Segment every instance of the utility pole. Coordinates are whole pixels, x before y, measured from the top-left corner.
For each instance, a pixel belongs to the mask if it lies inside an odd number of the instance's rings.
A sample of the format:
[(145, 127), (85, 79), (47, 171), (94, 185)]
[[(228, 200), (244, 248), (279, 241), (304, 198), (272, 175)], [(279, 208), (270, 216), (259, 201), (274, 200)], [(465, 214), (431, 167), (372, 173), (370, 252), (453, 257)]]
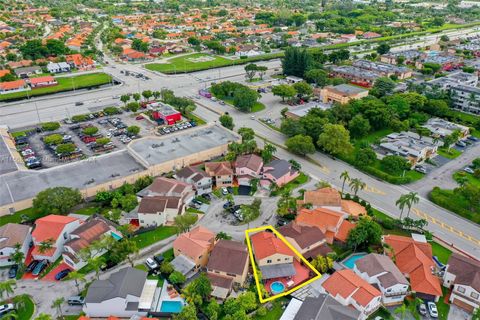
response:
[(41, 121), (39, 112), (36, 100), (34, 103), (38, 119), (38, 123), (41, 123)]

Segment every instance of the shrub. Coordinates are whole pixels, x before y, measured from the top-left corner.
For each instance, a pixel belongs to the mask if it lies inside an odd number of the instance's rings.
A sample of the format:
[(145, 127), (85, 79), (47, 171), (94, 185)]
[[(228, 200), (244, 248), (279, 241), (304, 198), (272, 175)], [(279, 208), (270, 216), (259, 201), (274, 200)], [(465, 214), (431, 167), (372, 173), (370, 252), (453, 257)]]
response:
[(47, 122), (42, 124), (42, 129), (45, 131), (54, 131), (60, 128), (60, 123), (56, 122)]
[(98, 128), (94, 126), (90, 126), (83, 129), (83, 133), (86, 135), (90, 136), (94, 135), (98, 132)]
[(71, 120), (76, 123), (77, 122), (82, 122), (87, 120), (88, 118), (88, 116), (86, 115), (76, 115), (72, 116)]
[(72, 143), (67, 143), (63, 144), (59, 144), (56, 149), (56, 152), (59, 154), (68, 154), (72, 153), (75, 149), (75, 145)]
[(63, 138), (62, 135), (58, 134), (54, 134), (47, 136), (43, 138), (44, 143), (48, 145), (57, 145), (63, 142)]
[(112, 115), (117, 114), (121, 111), (116, 107), (110, 106), (112, 107), (107, 107), (103, 109), (103, 112), (108, 115)]

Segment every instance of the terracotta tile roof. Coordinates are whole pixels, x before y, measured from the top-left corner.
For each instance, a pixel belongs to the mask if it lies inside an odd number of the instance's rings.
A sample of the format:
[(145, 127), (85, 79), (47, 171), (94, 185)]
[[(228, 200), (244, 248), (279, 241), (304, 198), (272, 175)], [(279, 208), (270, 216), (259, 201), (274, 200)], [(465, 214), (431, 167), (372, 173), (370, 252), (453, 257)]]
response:
[(311, 210), (303, 208), (298, 214), (295, 221), (301, 225), (314, 226), (320, 229), (324, 234), (328, 231), (335, 233), (338, 230), (335, 230), (339, 224), (343, 219), (343, 214), (324, 208), (319, 208)]
[(284, 237), (288, 237), (294, 239), (297, 244), (303, 249), (308, 247), (314, 244), (325, 240), (325, 235), (320, 231), (319, 231), (317, 227), (311, 226), (302, 226), (294, 222), (288, 224), (277, 229)]
[(384, 242), (391, 246), (393, 251), (393, 255), (395, 258), (395, 263), (401, 272), (409, 275), (412, 290), (418, 292), (437, 296), (441, 296), (442, 292), (439, 279), (433, 274), (431, 269), (436, 267), (432, 259), (432, 250), (430, 244), (416, 241), (408, 237), (393, 235), (386, 235), (384, 238)]
[(30, 227), (26, 225), (19, 224), (13, 223), (8, 223), (0, 227), (0, 249), (9, 248), (13, 248), (17, 243), (23, 245), (24, 242), (30, 231)]
[(0, 77), (2, 77), (8, 74), (10, 74), (10, 70), (8, 69), (4, 69), (0, 70)]
[(272, 232), (261, 231), (251, 236), (251, 240), (254, 251), (255, 257), (257, 259), (263, 259), (272, 255), (277, 254), (281, 254), (289, 256), (294, 256), (294, 252), (281, 240), (276, 237)]
[(355, 224), (347, 220), (344, 220), (341, 224), (338, 231), (334, 237), (339, 240), (346, 243), (348, 235), (349, 231), (355, 227)]
[(67, 241), (64, 245), (71, 247), (75, 252), (79, 252), (80, 250), (89, 246), (93, 242), (101, 239), (102, 236), (111, 230), (111, 226), (104, 220), (100, 218), (93, 218), (88, 220), (77, 228), (71, 233), (71, 240)]
[(33, 238), (38, 242), (46, 241), (51, 239), (56, 240), (62, 235), (62, 232), (66, 225), (73, 222), (79, 220), (72, 217), (67, 216), (55, 215), (48, 215), (35, 221), (35, 227), (32, 233)]
[(340, 207), (342, 202), (340, 194), (337, 190), (333, 188), (328, 187), (326, 188), (322, 188), (317, 190), (309, 191), (305, 191), (303, 201), (303, 203), (309, 203), (315, 206), (321, 206)]
[(251, 154), (247, 155), (244, 155), (238, 156), (235, 163), (235, 167), (237, 168), (241, 168), (245, 167), (251, 170), (255, 171), (259, 171), (261, 168), (263, 164), (263, 162), (262, 158), (255, 154)]
[(55, 80), (56, 79), (52, 76), (42, 76), (44, 77), (40, 77), (30, 78), (29, 80), (31, 84), (35, 85), (40, 83), (49, 82), (54, 82)]
[(248, 262), (248, 255), (247, 246), (240, 242), (222, 239), (215, 245), (212, 251), (207, 265), (207, 269), (210, 270), (220, 271), (232, 274), (241, 275), (245, 268), (245, 266)]
[(209, 250), (212, 246), (215, 240), (215, 234), (206, 228), (201, 226), (197, 226), (189, 232), (184, 233), (179, 236), (175, 240), (173, 244), (174, 249), (179, 250), (183, 254), (191, 258), (195, 259)]
[(338, 295), (345, 299), (351, 296), (359, 305), (366, 306), (375, 298), (380, 297), (381, 295), (380, 291), (358, 276), (350, 269), (345, 269), (336, 272), (329, 277), (322, 285), (328, 293), (334, 297)]
[(20, 88), (25, 86), (26, 84), (27, 83), (23, 80), (14, 80), (16, 81), (12, 81), (4, 82), (0, 83), (0, 89), (6, 90), (10, 90)]
[(351, 215), (357, 217), (360, 215), (366, 215), (367, 213), (365, 207), (358, 203), (352, 200), (341, 200), (341, 207), (343, 211), (349, 215)]
[(40, 252), (40, 246), (34, 246), (33, 251), (32, 249), (31, 255), (36, 256), (44, 256), (49, 257), (53, 256), (57, 249), (56, 247), (52, 247), (48, 249), (43, 252)]
[(211, 176), (220, 176), (233, 175), (233, 170), (231, 166), (230, 162), (225, 161), (223, 162), (209, 162), (205, 163), (205, 171)]

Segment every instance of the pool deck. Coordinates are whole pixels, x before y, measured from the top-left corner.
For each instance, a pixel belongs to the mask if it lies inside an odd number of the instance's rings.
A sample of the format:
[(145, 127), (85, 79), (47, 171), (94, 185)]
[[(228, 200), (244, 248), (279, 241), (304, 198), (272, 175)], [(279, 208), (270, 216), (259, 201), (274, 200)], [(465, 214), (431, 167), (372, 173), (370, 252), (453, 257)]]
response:
[[(280, 282), (285, 285), (285, 290), (289, 290), (289, 289), (298, 285), (302, 283), (310, 278), (310, 269), (307, 267), (302, 265), (301, 263), (296, 260), (294, 260), (294, 265), (296, 272), (296, 274), (290, 278), (278, 278), (270, 279), (266, 280), (265, 285), (266, 290), (271, 294), (272, 294), (271, 289), (270, 287), (272, 283), (276, 282)], [(287, 284), (289, 281), (293, 281), (294, 283), (290, 288)], [(278, 294), (280, 293), (275, 293)]]
[(162, 303), (165, 301), (176, 301), (181, 302), (185, 307), (186, 303), (185, 301), (177, 292), (178, 296), (172, 298), (169, 296), (167, 288), (169, 284), (168, 281), (165, 280), (162, 286), (157, 302), (155, 308), (151, 311), (156, 312), (160, 312)]

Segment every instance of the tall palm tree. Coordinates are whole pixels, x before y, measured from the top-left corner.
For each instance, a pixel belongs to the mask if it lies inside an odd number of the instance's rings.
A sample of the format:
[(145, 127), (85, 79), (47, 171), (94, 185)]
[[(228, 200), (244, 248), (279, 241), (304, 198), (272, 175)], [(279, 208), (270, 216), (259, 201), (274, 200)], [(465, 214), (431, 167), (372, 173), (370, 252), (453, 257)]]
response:
[(38, 251), (43, 254), (44, 253), (51, 249), (53, 246), (54, 241), (53, 239), (50, 239), (43, 241), (40, 243)]
[(340, 178), (343, 179), (342, 188), (342, 195), (344, 192), (344, 187), (346, 182), (351, 180), (350, 179), (349, 172), (345, 170), (341, 173)]
[(67, 277), (68, 280), (73, 280), (75, 283), (75, 285), (79, 294), (80, 294), (81, 290), (80, 289), (80, 282), (86, 282), (85, 275), (76, 270), (71, 272), (70, 272)]
[(99, 274), (101, 267), (105, 262), (105, 259), (102, 257), (95, 257), (97, 258), (92, 258), (88, 260), (88, 264), (95, 270), (95, 274), (97, 281), (99, 278)]
[(14, 251), (12, 255), (11, 254), (11, 259), (14, 263), (18, 265), (21, 271), (23, 272), (24, 265), (23, 260), (24, 262), (25, 255), (22, 251), (22, 246), (18, 243), (17, 242), (14, 246)]
[(13, 288), (16, 284), (16, 280), (12, 279), (11, 279), (1, 282), (0, 283), (0, 296), (2, 299), (3, 300), (5, 294), (7, 298), (8, 298), (10, 294), (14, 292), (14, 288)]
[(57, 310), (58, 315), (59, 314), (62, 319), (63, 317), (62, 305), (65, 301), (65, 298), (61, 297), (60, 297), (56, 299), (55, 299), (50, 307), (58, 309)]
[(401, 211), (400, 218), (401, 221), (402, 217), (405, 206), (407, 206), (407, 204), (409, 200), (407, 199), (407, 195), (403, 194), (405, 195), (401, 195), (398, 200), (397, 200), (395, 204), (398, 206)]
[(419, 198), (418, 193), (414, 192), (409, 192), (407, 195), (408, 202), (407, 203), (408, 208), (407, 217), (409, 217), (409, 214), (413, 205), (418, 203), (420, 199)]
[(399, 314), (400, 318), (401, 319), (403, 320), (405, 317), (407, 310), (407, 308), (405, 304), (402, 304), (402, 305), (394, 310), (394, 313)]
[(354, 192), (354, 194), (356, 197), (359, 190), (363, 190), (366, 186), (366, 183), (362, 181), (362, 180), (358, 178), (355, 178), (350, 180), (349, 186)]

